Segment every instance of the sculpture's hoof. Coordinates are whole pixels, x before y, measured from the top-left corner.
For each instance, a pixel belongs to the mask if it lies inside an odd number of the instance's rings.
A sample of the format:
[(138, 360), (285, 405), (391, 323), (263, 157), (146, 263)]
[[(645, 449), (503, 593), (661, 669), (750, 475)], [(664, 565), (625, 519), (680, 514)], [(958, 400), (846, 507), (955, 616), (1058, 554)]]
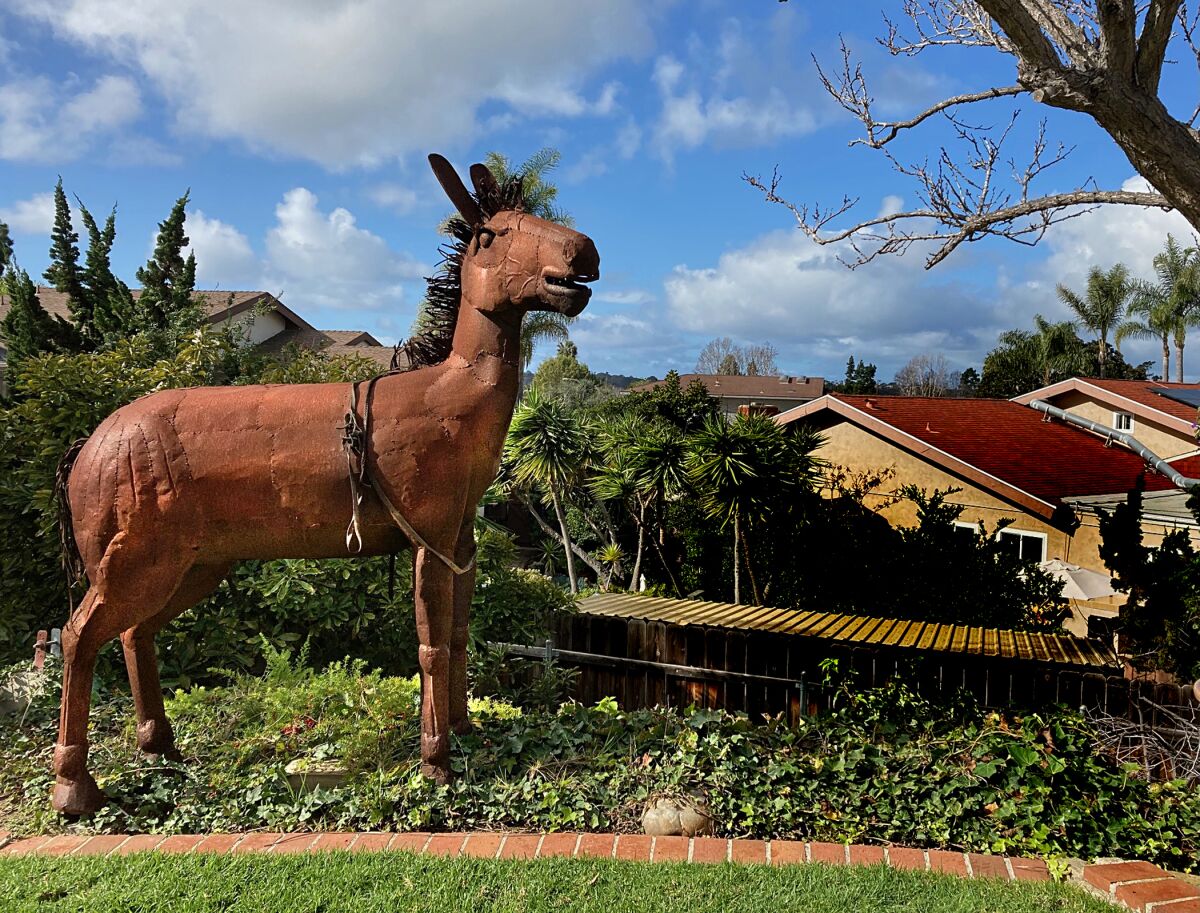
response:
[(61, 777), (57, 777), (52, 799), (52, 805), (55, 810), (67, 816), (78, 817), (93, 814), (106, 804), (106, 799), (91, 775), (85, 771), (78, 779), (71, 780)]
[(422, 775), (431, 780), (438, 785), (447, 785), (453, 780), (453, 776), (449, 768), (426, 763), (422, 763), (421, 768)]
[(164, 759), (170, 761), (177, 761), (182, 760), (182, 756), (175, 746), (174, 735), (170, 724), (164, 719), (150, 719), (139, 723), (137, 728), (139, 748), (143, 754), (152, 759)]
[(183, 754), (173, 745), (161, 750), (142, 749), (146, 759), (151, 762), (167, 761), (172, 762), (181, 762), (183, 759)]

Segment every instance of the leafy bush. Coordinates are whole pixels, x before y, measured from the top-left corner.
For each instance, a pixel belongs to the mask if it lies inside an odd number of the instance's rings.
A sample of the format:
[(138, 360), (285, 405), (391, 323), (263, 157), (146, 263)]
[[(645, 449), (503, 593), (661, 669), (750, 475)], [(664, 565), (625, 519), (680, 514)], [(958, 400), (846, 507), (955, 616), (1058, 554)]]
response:
[[(94, 831), (196, 832), (221, 829), (366, 828), (433, 829), (492, 828), (638, 830), (643, 803), (652, 795), (701, 794), (725, 835), (865, 842), (890, 841), (911, 845), (1021, 854), (1135, 857), (1186, 870), (1200, 869), (1200, 795), (1181, 782), (1148, 785), (1094, 752), (1087, 721), (1067, 711), (1021, 717), (985, 712), (971, 702), (934, 705), (899, 687), (847, 694), (838, 709), (792, 728), (777, 718), (756, 724), (744, 716), (695, 709), (622, 712), (610, 698), (591, 708), (572, 703), (550, 710), (522, 708), (494, 698), (472, 701), (470, 734), (453, 741), (454, 784), (440, 788), (419, 776), (419, 689), (414, 679), (387, 678), (356, 663), (336, 663), (320, 673), (271, 650), (263, 677), (239, 676), (229, 686), (181, 691), (168, 705), (187, 763), (148, 763), (137, 758), (127, 700), (101, 695), (93, 720), (93, 763), (112, 804), (78, 828)], [(24, 716), (0, 719), (0, 826), (21, 833), (63, 826), (49, 810), (50, 758), (57, 712), (57, 687), (49, 677)], [(350, 780), (335, 789), (294, 795), (282, 770), (294, 758), (339, 758), (350, 770)]]

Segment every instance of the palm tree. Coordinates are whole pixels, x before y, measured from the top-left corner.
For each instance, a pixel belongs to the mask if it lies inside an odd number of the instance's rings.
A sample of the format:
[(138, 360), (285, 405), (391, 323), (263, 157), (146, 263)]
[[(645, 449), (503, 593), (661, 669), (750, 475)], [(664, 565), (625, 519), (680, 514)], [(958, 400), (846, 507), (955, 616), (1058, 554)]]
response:
[(1170, 360), (1170, 345), (1175, 322), (1175, 313), (1173, 303), (1157, 284), (1138, 283), (1127, 311), (1127, 319), (1116, 328), (1115, 341), (1118, 346), (1128, 338), (1147, 338), (1159, 340), (1161, 344), (1162, 380), (1169, 380)]
[(589, 461), (590, 452), (587, 429), (557, 401), (543, 398), (534, 390), (529, 390), (514, 413), (505, 447), (505, 459), (511, 467), (512, 478), (518, 485), (543, 488), (548, 494), (554, 508), (563, 542), (571, 591), (574, 595), (578, 590), (571, 536), (567, 525), (564, 508), (565, 496), (575, 484)]
[(577, 319), (560, 313), (544, 311), (531, 311), (525, 315), (521, 332), (519, 357), (520, 363), (520, 381), (523, 389), (524, 377), (530, 366), (536, 346), (542, 342), (564, 342), (569, 340), (568, 326)]
[(551, 147), (544, 147), (533, 154), (519, 166), (514, 168), (504, 154), (494, 151), (487, 153), (484, 163), (501, 184), (518, 176), (522, 179), (526, 211), (543, 219), (567, 226), (574, 225), (574, 218), (554, 205), (558, 194), (557, 187), (546, 180), (546, 176), (561, 163), (561, 152)]
[[(1200, 322), (1200, 261), (1196, 247), (1184, 248), (1169, 234), (1162, 252), (1155, 256), (1154, 265), (1159, 287), (1170, 304), (1172, 315), (1171, 333), (1176, 351), (1176, 373), (1178, 382), (1183, 383), (1183, 357), (1187, 328)], [(1170, 379), (1164, 374), (1164, 380)]]
[(1054, 374), (1072, 374), (1079, 370), (1081, 366), (1078, 362), (1077, 353), (1073, 344), (1077, 338), (1073, 323), (1069, 321), (1051, 322), (1038, 313), (1034, 318), (1035, 330), (1029, 341), (1032, 348), (1032, 356), (1035, 364), (1042, 373), (1043, 386), (1051, 385)]
[(1094, 267), (1089, 271), (1086, 295), (1082, 297), (1062, 284), (1057, 285), (1057, 292), (1060, 299), (1070, 307), (1084, 327), (1098, 334), (1098, 357), (1100, 378), (1105, 377), (1109, 333), (1120, 323), (1130, 299), (1134, 292), (1134, 284), (1130, 279), (1128, 267), (1118, 262), (1107, 271)]

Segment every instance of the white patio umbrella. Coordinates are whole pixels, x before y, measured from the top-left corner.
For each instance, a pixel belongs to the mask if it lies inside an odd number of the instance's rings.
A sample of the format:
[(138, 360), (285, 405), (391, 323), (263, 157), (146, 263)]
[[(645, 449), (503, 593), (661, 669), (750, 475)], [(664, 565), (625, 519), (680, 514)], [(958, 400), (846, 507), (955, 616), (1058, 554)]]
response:
[(1038, 567), (1064, 582), (1063, 598), (1085, 601), (1110, 596), (1116, 593), (1112, 585), (1112, 577), (1059, 559), (1051, 559), (1040, 563)]

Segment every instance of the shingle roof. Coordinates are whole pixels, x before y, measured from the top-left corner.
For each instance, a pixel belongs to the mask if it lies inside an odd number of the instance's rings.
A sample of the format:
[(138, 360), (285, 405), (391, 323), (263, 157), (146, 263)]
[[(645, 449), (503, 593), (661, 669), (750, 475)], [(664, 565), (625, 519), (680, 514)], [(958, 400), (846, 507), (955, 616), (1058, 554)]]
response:
[(1174, 488), (1165, 478), (1149, 470), (1139, 457), (1119, 446), (1107, 447), (1101, 438), (1057, 421), (1045, 421), (1042, 413), (1009, 400), (832, 395), (780, 415), (780, 422), (815, 416), (828, 409), (889, 439), (896, 444), (955, 471), (951, 464), (972, 468), (971, 481), (990, 488), (989, 480), (1025, 493), (1047, 505), (1058, 507), (1066, 497), (1124, 492), (1134, 487), (1139, 476), (1143, 476), (1148, 491)]
[[(238, 313), (261, 300), (272, 297), (269, 293), (261, 291), (208, 291), (200, 290), (193, 294), (203, 301), (211, 319), (218, 320), (225, 316), (225, 312)], [(38, 301), (48, 313), (70, 320), (70, 313), (67, 295), (54, 289), (43, 286), (37, 286)], [(10, 306), (6, 296), (0, 291), (0, 321), (6, 316)], [(132, 290), (135, 297), (140, 294), (140, 290)]]
[(578, 609), (581, 613), (658, 621), (671, 624), (762, 631), (860, 646), (887, 647), (1032, 661), (1079, 667), (1117, 667), (1116, 658), (1098, 642), (1067, 635), (1053, 635), (928, 622), (730, 604), (602, 592), (581, 600)]
[[(822, 395), (824, 391), (824, 379), (820, 377), (798, 376), (754, 376), (707, 374), (681, 374), (679, 380), (684, 388), (697, 379), (706, 386), (711, 396), (722, 397), (811, 400)], [(630, 391), (644, 391), (654, 389), (665, 381), (651, 381), (630, 387)]]
[[(358, 355), (375, 361), (385, 370), (390, 367), (393, 350), (391, 346), (383, 346), (370, 332), (359, 330), (317, 330), (285, 306), (268, 292), (251, 290), (233, 291), (199, 290), (193, 294), (204, 303), (210, 319), (215, 323), (234, 317), (262, 303), (270, 304), (286, 321), (285, 329), (261, 343), (260, 348), (267, 352), (277, 352), (291, 344), (322, 350), (331, 355)], [(38, 298), (43, 308), (49, 313), (70, 320), (70, 313), (67, 294), (39, 285)], [(0, 292), (0, 321), (4, 318), (11, 306), (4, 295)], [(133, 290), (134, 297), (140, 294), (140, 290)]]

